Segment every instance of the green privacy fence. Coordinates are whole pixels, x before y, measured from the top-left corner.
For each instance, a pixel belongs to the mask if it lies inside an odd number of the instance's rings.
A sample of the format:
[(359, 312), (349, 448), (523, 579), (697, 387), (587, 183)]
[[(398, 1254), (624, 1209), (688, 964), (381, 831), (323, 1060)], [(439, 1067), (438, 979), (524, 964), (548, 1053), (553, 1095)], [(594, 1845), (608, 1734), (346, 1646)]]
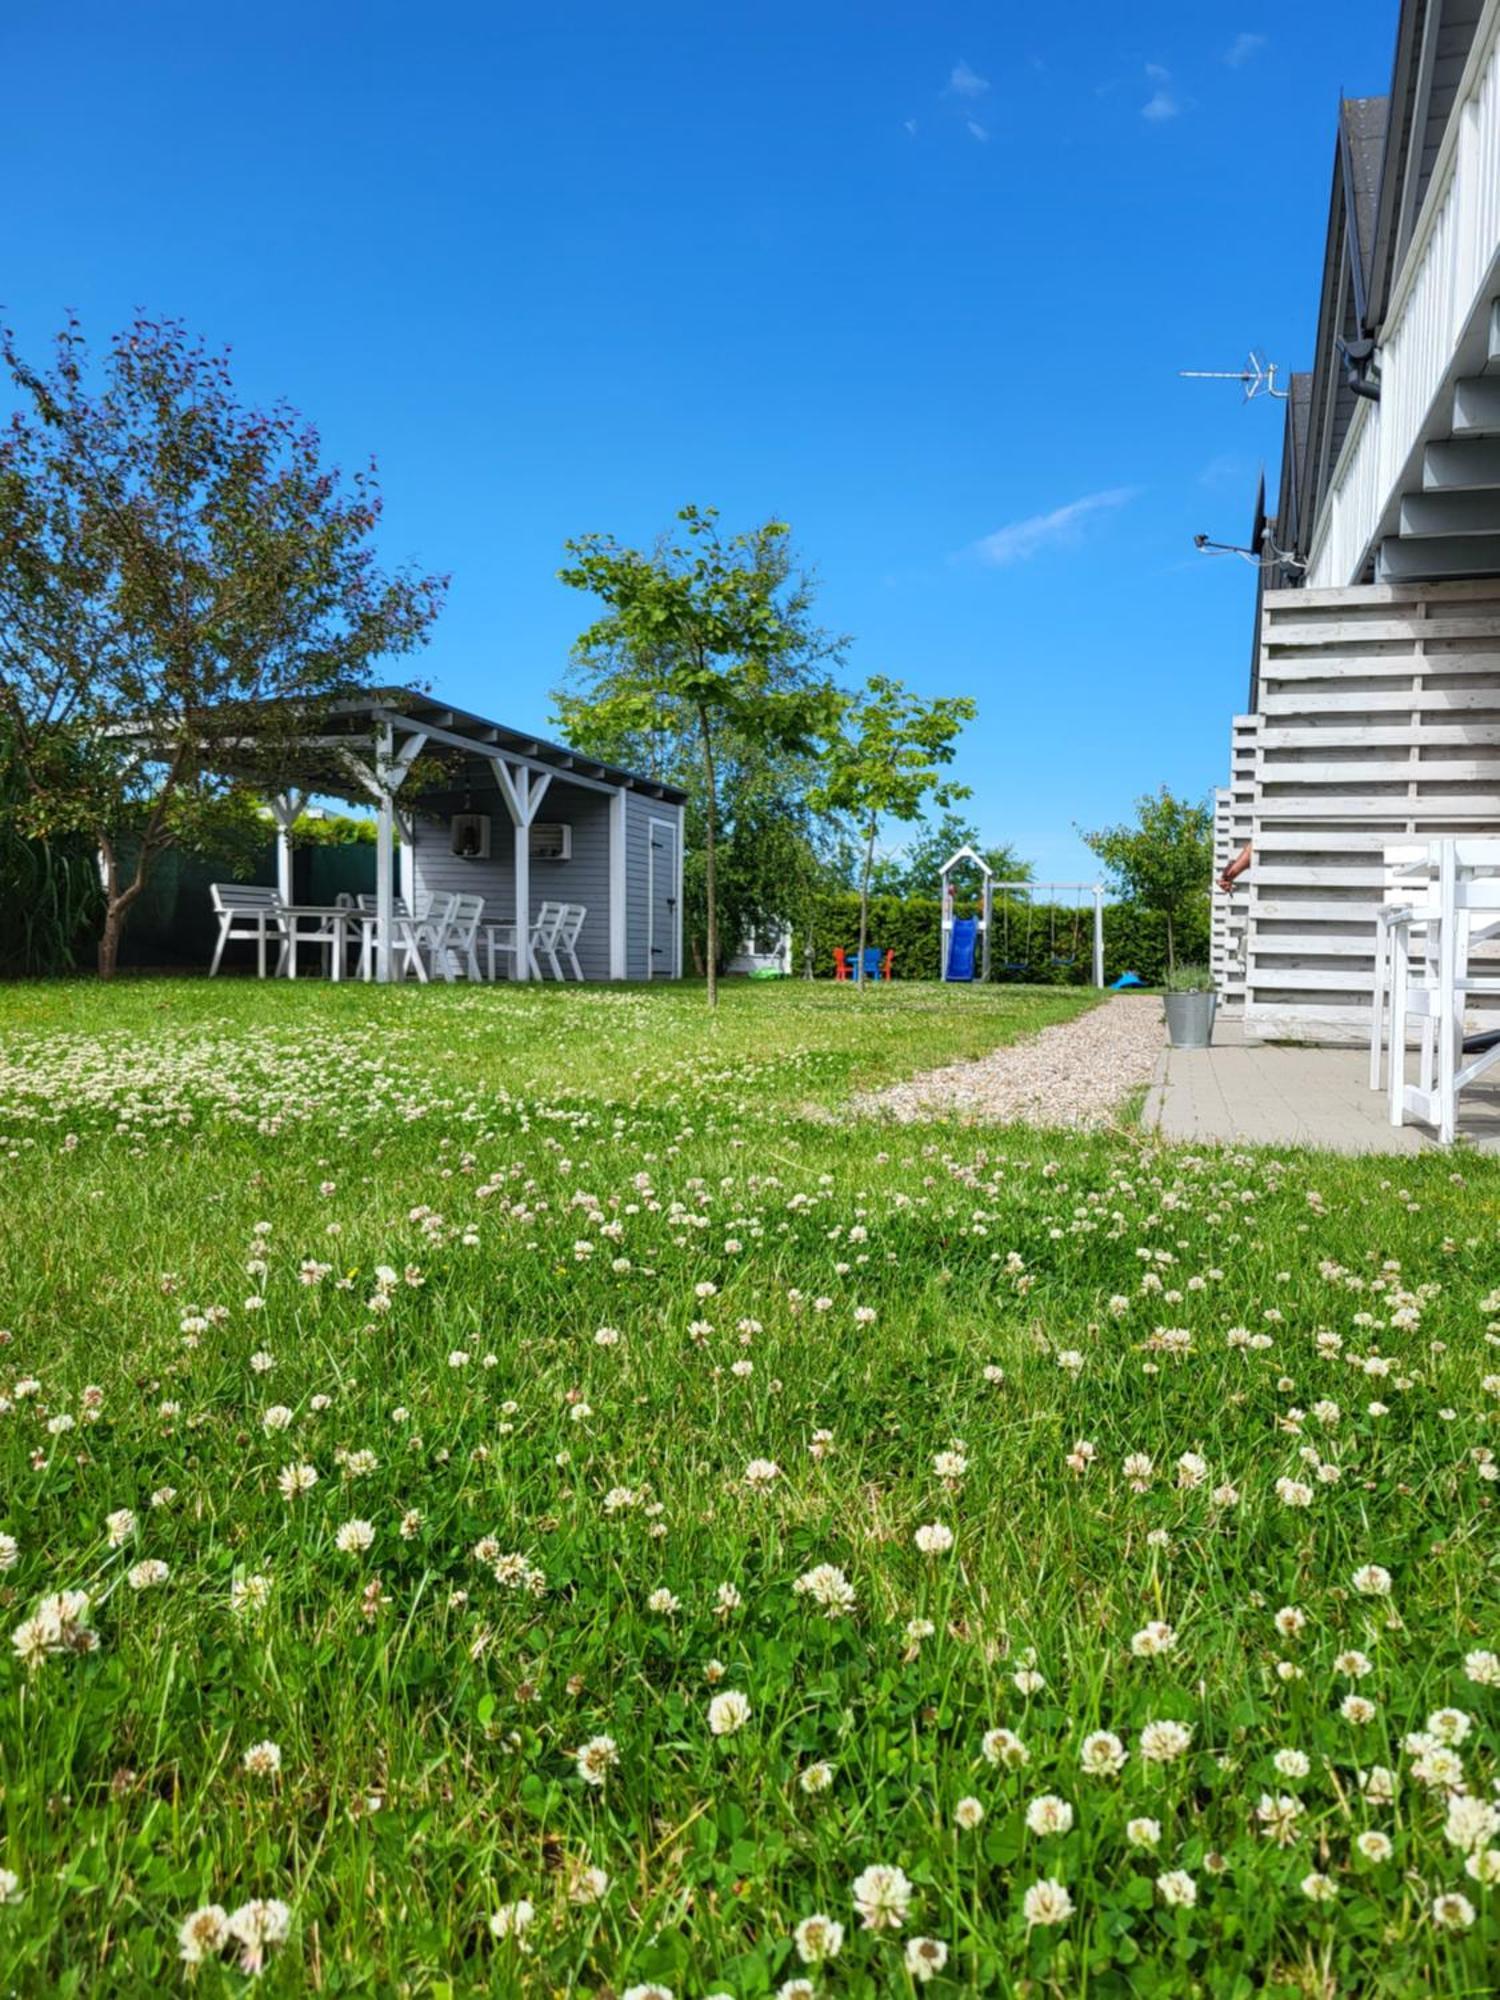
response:
[[(1027, 984), (1089, 984), (1092, 976), (1092, 903), (1087, 898), (1083, 906), (997, 902), (991, 948), (992, 979)], [(881, 951), (893, 949), (895, 977), (933, 979), (939, 975), (941, 906), (937, 899), (874, 897), (870, 903), (869, 943)], [(1159, 983), (1166, 971), (1166, 930), (1160, 915), (1127, 902), (1104, 906), (1103, 919), (1106, 982), (1132, 970), (1147, 984)], [(818, 977), (833, 977), (835, 946), (854, 952), (859, 938), (859, 898), (845, 893), (820, 900), (809, 924), (796, 933), (794, 971), (803, 972), (803, 945), (810, 931), (814, 948), (814, 970)], [(1205, 894), (1175, 924), (1177, 962), (1207, 962), (1209, 950), (1209, 900)], [(959, 915), (977, 914), (967, 903), (959, 901)]]
[[(138, 967), (206, 968), (218, 936), (209, 885), (230, 876), (224, 865), (171, 850), (158, 863), (139, 902), (132, 911), (121, 956), (122, 963)], [(369, 841), (353, 841), (332, 845), (299, 846), (293, 849), (293, 889), (296, 902), (331, 905), (339, 894), (373, 894), (375, 887), (375, 847)], [(269, 842), (249, 872), (236, 873), (235, 880), (266, 886), (276, 885), (276, 846)], [(225, 969), (251, 961), (254, 945), (227, 947)]]

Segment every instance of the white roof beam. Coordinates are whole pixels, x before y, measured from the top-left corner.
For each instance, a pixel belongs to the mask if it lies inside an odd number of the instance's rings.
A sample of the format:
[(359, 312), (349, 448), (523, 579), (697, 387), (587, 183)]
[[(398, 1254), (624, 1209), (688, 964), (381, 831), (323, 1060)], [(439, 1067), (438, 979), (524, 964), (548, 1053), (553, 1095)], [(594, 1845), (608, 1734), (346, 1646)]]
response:
[(1458, 380), (1455, 388), (1452, 430), (1455, 437), (1485, 437), (1500, 436), (1500, 377), (1470, 377)]
[(1400, 503), (1399, 534), (1403, 537), (1490, 535), (1500, 534), (1500, 492), (1482, 489), (1458, 492), (1407, 494)]
[(1392, 583), (1500, 576), (1500, 533), (1404, 539), (1388, 538), (1381, 543), (1377, 560), (1377, 582)]
[(1428, 492), (1471, 491), (1487, 488), (1500, 488), (1500, 439), (1473, 438), (1436, 441), (1426, 446), (1423, 465), (1423, 489)]

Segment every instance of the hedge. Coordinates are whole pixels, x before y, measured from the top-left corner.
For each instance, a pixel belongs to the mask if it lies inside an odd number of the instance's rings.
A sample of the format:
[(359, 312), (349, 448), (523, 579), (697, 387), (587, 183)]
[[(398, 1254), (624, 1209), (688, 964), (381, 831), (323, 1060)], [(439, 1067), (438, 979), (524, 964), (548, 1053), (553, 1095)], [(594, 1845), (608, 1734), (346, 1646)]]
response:
[[(995, 907), (991, 957), (992, 980), (1034, 984), (1089, 984), (1092, 977), (1092, 906), (1012, 903)], [(935, 899), (884, 897), (870, 899), (869, 943), (882, 951), (893, 949), (896, 978), (937, 978), (941, 961), (940, 930), (941, 904)], [(1132, 970), (1147, 984), (1159, 984), (1166, 971), (1166, 927), (1159, 914), (1128, 903), (1106, 903), (1103, 916), (1106, 981)], [(833, 977), (835, 946), (854, 953), (859, 933), (859, 898), (847, 893), (822, 898), (794, 941), (794, 972), (804, 971), (804, 947), (810, 932), (816, 976)], [(1209, 954), (1209, 899), (1205, 894), (1175, 924), (1177, 962), (1207, 962)], [(974, 905), (960, 902), (959, 915), (976, 914)]]

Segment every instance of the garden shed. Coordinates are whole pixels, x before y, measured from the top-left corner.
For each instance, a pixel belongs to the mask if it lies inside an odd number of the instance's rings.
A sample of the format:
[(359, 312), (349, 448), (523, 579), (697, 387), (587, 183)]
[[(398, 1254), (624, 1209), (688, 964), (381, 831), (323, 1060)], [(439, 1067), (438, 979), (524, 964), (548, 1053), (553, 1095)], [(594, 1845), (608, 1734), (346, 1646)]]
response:
[[(575, 947), (584, 977), (593, 981), (674, 978), (682, 976), (682, 861), (684, 792), (412, 690), (394, 690), (321, 708), (304, 734), (279, 713), (261, 737), (251, 716), (236, 749), (214, 760), (266, 785), (278, 829), (279, 874), (291, 884), (291, 828), (306, 800), (330, 796), (373, 807), (376, 819), (375, 971), (380, 979), (391, 978), (397, 898), (412, 908), (428, 897), (459, 893), (483, 897), (486, 916), (529, 934), (544, 905), (563, 901), (586, 911)], [(529, 977), (525, 952), (516, 954), (514, 977)]]

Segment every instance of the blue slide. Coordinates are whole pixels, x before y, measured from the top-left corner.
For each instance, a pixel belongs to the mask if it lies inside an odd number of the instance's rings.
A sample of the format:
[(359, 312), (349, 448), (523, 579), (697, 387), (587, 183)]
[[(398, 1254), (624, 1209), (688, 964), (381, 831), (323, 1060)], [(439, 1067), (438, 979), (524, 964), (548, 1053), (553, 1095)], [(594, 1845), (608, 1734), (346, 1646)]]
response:
[(978, 923), (974, 917), (954, 920), (951, 931), (945, 979), (952, 982), (972, 982), (974, 978), (974, 965)]

